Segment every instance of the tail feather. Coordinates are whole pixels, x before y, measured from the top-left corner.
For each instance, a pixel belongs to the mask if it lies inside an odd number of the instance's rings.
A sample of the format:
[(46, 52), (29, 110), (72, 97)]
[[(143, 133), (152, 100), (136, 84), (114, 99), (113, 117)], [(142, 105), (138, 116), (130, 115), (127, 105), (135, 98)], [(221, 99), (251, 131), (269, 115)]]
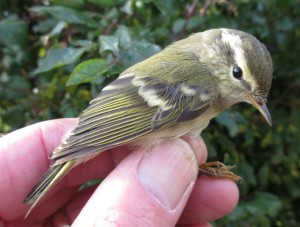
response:
[(52, 189), (61, 179), (73, 166), (75, 163), (74, 159), (65, 163), (60, 164), (56, 166), (51, 167), (41, 178), (28, 195), (24, 201), (25, 204), (32, 203), (31, 207), (30, 208), (26, 214), (24, 219), (26, 219), (31, 212), (34, 208), (40, 201), (45, 195), (48, 191)]

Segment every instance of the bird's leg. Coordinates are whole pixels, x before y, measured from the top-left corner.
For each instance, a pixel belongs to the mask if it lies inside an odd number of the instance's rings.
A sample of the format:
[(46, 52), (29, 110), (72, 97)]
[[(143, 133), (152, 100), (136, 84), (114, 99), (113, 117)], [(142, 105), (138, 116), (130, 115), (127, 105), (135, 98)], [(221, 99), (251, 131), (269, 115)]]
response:
[(214, 161), (216, 162), (207, 162), (199, 166), (199, 169), (198, 174), (200, 175), (204, 175), (215, 178), (219, 178), (228, 179), (232, 180), (237, 183), (237, 182), (241, 181), (242, 178), (232, 172), (231, 169), (235, 167), (233, 166), (227, 166), (222, 163), (218, 161)]

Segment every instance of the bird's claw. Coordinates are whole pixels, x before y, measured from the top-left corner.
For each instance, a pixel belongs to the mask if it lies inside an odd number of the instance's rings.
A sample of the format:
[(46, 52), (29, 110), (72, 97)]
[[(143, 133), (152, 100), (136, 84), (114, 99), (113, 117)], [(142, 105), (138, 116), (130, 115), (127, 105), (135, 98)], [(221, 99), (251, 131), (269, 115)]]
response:
[(199, 166), (199, 169), (198, 174), (200, 175), (204, 175), (215, 178), (219, 178), (228, 179), (232, 180), (237, 183), (241, 181), (242, 179), (241, 177), (233, 173), (231, 170), (235, 166), (227, 166), (222, 163), (218, 161), (214, 161), (216, 162), (207, 162)]

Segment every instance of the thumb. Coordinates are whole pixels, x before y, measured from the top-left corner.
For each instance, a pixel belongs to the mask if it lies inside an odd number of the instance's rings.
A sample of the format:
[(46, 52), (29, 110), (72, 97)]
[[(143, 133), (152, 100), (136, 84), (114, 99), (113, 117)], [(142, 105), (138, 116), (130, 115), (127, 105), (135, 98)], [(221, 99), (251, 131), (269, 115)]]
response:
[(174, 226), (179, 218), (184, 208), (196, 180), (198, 172), (198, 162), (201, 158), (201, 154), (198, 149), (202, 147), (198, 138), (185, 140), (181, 139), (174, 139), (163, 142), (146, 151), (140, 150), (132, 153), (121, 162), (118, 166), (101, 184), (94, 193), (73, 224), (73, 226), (105, 226), (111, 224), (119, 226)]

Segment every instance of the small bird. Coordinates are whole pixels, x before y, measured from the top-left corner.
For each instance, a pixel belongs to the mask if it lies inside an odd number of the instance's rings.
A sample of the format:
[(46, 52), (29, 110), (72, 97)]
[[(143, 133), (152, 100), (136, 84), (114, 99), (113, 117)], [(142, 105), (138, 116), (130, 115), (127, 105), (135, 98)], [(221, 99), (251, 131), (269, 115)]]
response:
[[(175, 42), (159, 53), (127, 69), (114, 81), (108, 85), (92, 100), (87, 108), (81, 113), (78, 124), (74, 130), (63, 139), (61, 144), (51, 153), (52, 165), (28, 195), (23, 203), (33, 203), (26, 215), (26, 217), (50, 189), (74, 167), (91, 159), (108, 149), (125, 144), (147, 147), (155, 144), (164, 139), (176, 138), (186, 135), (192, 136), (197, 135), (208, 125), (210, 120), (229, 107), (239, 102), (246, 102), (255, 106), (270, 125), (272, 124), (271, 117), (266, 106), (266, 99), (271, 86), (273, 70), (272, 59), (266, 47), (253, 36), (241, 31), (222, 28), (220, 29), (213, 29), (194, 34), (185, 39)], [(217, 161), (200, 166), (199, 172), (210, 176), (227, 178), (235, 180), (240, 179), (230, 171), (230, 167), (227, 167)], [(215, 167), (217, 171), (212, 170), (211, 167)]]

